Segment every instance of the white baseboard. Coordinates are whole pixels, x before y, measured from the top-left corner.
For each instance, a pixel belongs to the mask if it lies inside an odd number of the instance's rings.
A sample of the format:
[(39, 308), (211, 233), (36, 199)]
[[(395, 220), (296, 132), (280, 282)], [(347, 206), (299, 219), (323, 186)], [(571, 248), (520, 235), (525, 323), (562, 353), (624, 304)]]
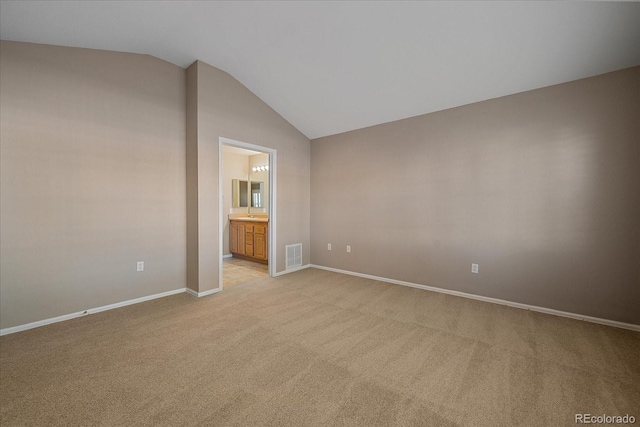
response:
[(233, 254), (226, 254), (228, 255), (223, 255), (222, 259), (223, 257), (223, 259), (232, 258), (233, 256)]
[[(626, 329), (640, 332), (640, 325), (632, 324), (567, 312), (494, 298), (477, 295), (393, 279), (376, 276), (344, 270), (312, 264), (307, 265), (279, 272), (274, 275), (279, 276), (312, 267), (319, 269), (405, 286), (467, 298), (497, 304), (549, 314), (573, 319), (586, 321), (598, 324)], [(185, 292), (197, 297), (202, 297), (220, 292), (220, 288), (202, 292), (196, 292), (186, 287), (174, 290), (142, 297), (86, 310), (13, 327), (0, 329), (0, 336), (11, 334), (83, 316), (143, 302)]]
[(221, 288), (217, 288), (210, 290), (202, 292), (197, 292), (189, 288), (186, 288), (186, 292), (191, 295), (198, 297), (202, 297), (220, 292)]
[(181, 288), (174, 290), (165, 292), (142, 297), (121, 302), (103, 306), (65, 315), (33, 322), (26, 324), (8, 328), (0, 329), (0, 336), (28, 330), (42, 326), (96, 313), (143, 302), (185, 292), (186, 288)]
[(547, 308), (525, 304), (489, 297), (424, 285), (398, 280), (365, 274), (323, 266), (310, 264), (309, 267), (375, 280), (395, 284), (436, 292), (467, 298), (497, 304), (523, 309), (579, 320), (587, 321), (593, 323), (636, 331), (640, 332), (640, 325), (631, 324), (617, 321), (599, 318)]
[(313, 266), (311, 264), (307, 264), (302, 266), (293, 268), (275, 273), (274, 277), (275, 277), (287, 274), (305, 269), (306, 269)]

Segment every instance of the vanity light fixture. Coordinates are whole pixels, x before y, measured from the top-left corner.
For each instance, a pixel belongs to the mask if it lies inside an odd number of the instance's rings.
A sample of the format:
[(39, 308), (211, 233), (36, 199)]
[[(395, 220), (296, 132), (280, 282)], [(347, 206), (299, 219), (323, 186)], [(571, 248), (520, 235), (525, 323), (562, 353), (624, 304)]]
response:
[(261, 166), (257, 166), (252, 168), (252, 171), (255, 172), (264, 172), (269, 170), (269, 166), (267, 165), (263, 165)]

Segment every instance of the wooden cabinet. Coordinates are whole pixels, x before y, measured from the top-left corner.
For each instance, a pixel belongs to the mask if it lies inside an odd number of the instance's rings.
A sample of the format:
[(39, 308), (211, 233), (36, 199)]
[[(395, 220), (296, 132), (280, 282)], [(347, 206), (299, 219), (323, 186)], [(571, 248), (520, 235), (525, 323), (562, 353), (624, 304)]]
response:
[(237, 237), (238, 229), (238, 224), (232, 221), (230, 225), (230, 250), (233, 254), (238, 252), (238, 241)]
[(268, 259), (268, 226), (263, 223), (259, 223), (254, 225), (253, 230), (253, 257), (260, 260), (267, 261)]
[[(248, 223), (246, 224), (245, 225), (245, 237), (244, 241), (245, 249), (244, 255), (248, 256), (249, 257), (253, 257), (254, 252), (253, 249), (254, 238), (253, 234), (253, 228), (254, 228), (253, 224), (249, 223)], [(241, 227), (240, 225), (239, 230)]]
[(234, 220), (230, 220), (230, 250), (234, 257), (247, 259), (264, 263), (268, 263), (268, 223), (262, 222), (257, 222)]
[(263, 234), (254, 233), (254, 257), (263, 260), (267, 260), (267, 244), (266, 246), (267, 235)]

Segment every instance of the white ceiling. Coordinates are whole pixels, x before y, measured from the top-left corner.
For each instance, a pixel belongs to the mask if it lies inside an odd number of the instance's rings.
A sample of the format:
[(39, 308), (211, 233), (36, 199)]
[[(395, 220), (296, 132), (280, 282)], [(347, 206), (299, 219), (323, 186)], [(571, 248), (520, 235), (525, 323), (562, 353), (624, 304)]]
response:
[(230, 2), (36, 1), (0, 2), (0, 35), (1, 39), (151, 54), (185, 68), (198, 58), (233, 75), (309, 138), (324, 136), (608, 72), (640, 64), (640, 2), (622, 2)]

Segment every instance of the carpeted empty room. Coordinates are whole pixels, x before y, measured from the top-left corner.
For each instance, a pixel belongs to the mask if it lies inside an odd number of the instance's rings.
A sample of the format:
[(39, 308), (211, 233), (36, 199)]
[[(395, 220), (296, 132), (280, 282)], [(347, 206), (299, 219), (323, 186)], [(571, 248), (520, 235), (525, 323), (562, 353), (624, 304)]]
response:
[(0, 427), (181, 427), (332, 427), (419, 426), (494, 427), (640, 424), (640, 5), (639, 1), (135, 1), (0, 0)]
[(389, 426), (532, 426), (573, 425), (575, 413), (637, 414), (640, 397), (640, 333), (311, 268), (276, 278), (263, 278), (237, 285), (222, 293), (196, 299), (185, 293), (1, 337), (1, 366), (2, 426)]

